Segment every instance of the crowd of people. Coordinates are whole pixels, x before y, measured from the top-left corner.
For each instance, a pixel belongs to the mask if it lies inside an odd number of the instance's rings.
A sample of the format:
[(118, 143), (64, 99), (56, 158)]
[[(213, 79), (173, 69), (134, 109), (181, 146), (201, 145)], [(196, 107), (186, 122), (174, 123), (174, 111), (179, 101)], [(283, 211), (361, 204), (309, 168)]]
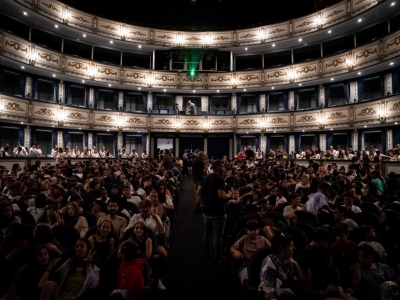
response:
[[(179, 194), (181, 175), (170, 150), (164, 150), (160, 161), (149, 158), (145, 153), (140, 158), (137, 154), (128, 159), (82, 160), (74, 165), (68, 158), (57, 160), (55, 166), (38, 160), (32, 165), (23, 167), (15, 163), (10, 170), (0, 165), (0, 283), (0, 298), (8, 300), (15, 299), (85, 299), (94, 298), (107, 299), (109, 295), (114, 299), (140, 299), (147, 293), (166, 289), (162, 281), (168, 257), (169, 239), (174, 218), (174, 211), (179, 202)], [(118, 151), (123, 154), (125, 146)]]
[[(392, 172), (383, 177), (380, 168), (353, 157), (346, 168), (337, 168), (335, 162), (321, 167), (316, 160), (310, 159), (308, 167), (296, 165), (294, 160), (280, 162), (270, 158), (256, 159), (249, 156), (248, 149), (244, 149), (245, 156), (231, 161), (226, 159), (209, 161), (204, 153), (199, 151), (193, 161), (193, 178), (196, 190), (196, 212), (202, 210), (204, 217), (204, 235), (203, 239), (207, 261), (217, 267), (224, 265), (228, 261), (240, 280), (243, 291), (259, 288), (266, 299), (397, 299), (399, 293), (400, 255), (400, 175)], [(371, 160), (379, 162), (382, 158), (379, 151), (373, 151)], [(263, 253), (262, 259), (255, 265), (252, 261), (256, 262)], [(260, 283), (254, 286), (255, 276)]]

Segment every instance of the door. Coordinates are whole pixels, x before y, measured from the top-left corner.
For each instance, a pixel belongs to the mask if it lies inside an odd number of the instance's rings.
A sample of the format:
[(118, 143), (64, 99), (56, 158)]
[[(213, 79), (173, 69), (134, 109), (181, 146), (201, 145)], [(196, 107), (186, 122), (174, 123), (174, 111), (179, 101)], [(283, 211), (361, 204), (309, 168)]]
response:
[(229, 150), (229, 146), (230, 142), (229, 137), (209, 137), (207, 142), (208, 150), (207, 148), (207, 153), (210, 158), (214, 157), (218, 159), (222, 159), (225, 154), (228, 158), (230, 155)]
[(194, 152), (195, 149), (200, 149), (198, 150), (204, 151), (204, 138), (202, 137), (187, 137), (181, 136), (179, 140), (179, 156), (182, 157), (184, 152), (184, 150), (189, 150), (190, 152)]

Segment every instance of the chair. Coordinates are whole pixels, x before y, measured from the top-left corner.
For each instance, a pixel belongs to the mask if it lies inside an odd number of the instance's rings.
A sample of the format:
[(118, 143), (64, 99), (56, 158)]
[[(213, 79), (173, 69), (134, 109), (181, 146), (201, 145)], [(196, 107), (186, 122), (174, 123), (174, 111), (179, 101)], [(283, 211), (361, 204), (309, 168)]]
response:
[(83, 216), (86, 218), (88, 225), (89, 228), (93, 227), (97, 225), (97, 220), (96, 216), (92, 213), (91, 212), (83, 211)]
[(276, 212), (278, 212), (282, 214), (286, 206), (289, 206), (290, 204), (289, 202), (286, 202), (278, 204), (278, 206), (273, 210)]
[(250, 258), (248, 265), (248, 276), (249, 290), (253, 292), (255, 292), (257, 289), (260, 283), (260, 275), (261, 271), (262, 263), (266, 257), (272, 253), (272, 248), (270, 247), (264, 247), (259, 249), (255, 252), (253, 254)]
[(127, 201), (126, 205), (126, 209), (130, 214), (132, 217), (135, 213), (136, 214), (140, 213), (138, 206), (131, 202)]
[(86, 232), (85, 237), (87, 239), (89, 239), (92, 235), (96, 234), (97, 230), (97, 226), (92, 226), (94, 227), (90, 227), (88, 231)]
[(354, 265), (354, 264), (358, 262), (358, 252), (357, 247), (353, 249), (348, 251), (343, 254), (340, 258), (338, 262), (338, 269), (340, 276), (341, 279), (344, 286), (352, 286), (351, 277), (350, 267)]
[(366, 202), (367, 203), (361, 203), (359, 206), (363, 213), (364, 212), (370, 212), (376, 214), (379, 218), (380, 216), (380, 211), (378, 207), (375, 204)]
[(232, 233), (235, 226), (238, 220), (243, 216), (244, 216), (244, 212), (245, 211), (236, 213), (230, 217), (229, 217), (225, 223), (224, 230), (224, 242), (226, 243), (232, 239)]
[(356, 215), (355, 220), (359, 227), (360, 226), (364, 225), (368, 225), (372, 226), (376, 231), (378, 229), (380, 224), (380, 220), (378, 216), (376, 214), (369, 212), (362, 212), (357, 214)]
[(281, 232), (285, 234), (285, 233), (290, 234), (293, 240), (294, 245), (296, 249), (295, 250), (293, 256), (294, 259), (298, 259), (297, 258), (301, 251), (303, 251), (306, 246), (308, 245), (308, 241), (307, 237), (303, 231), (296, 227), (291, 226), (281, 229)]
[(22, 224), (26, 224), (30, 225), (35, 226), (36, 224), (34, 217), (27, 211), (20, 211), (15, 214), (21, 218), (21, 222)]
[(54, 236), (60, 243), (64, 249), (66, 249), (75, 246), (76, 243), (80, 236), (79, 232), (73, 227), (67, 225), (61, 224), (63, 225), (57, 225), (52, 228), (52, 233), (53, 231)]
[(81, 196), (83, 201), (82, 202), (82, 206), (85, 211), (86, 209), (87, 208), (89, 204), (93, 203), (96, 199), (97, 198), (93, 195), (89, 193), (85, 193), (81, 194)]
[(384, 209), (391, 209), (395, 211), (396, 213), (400, 213), (400, 204), (398, 203), (390, 203), (386, 205), (385, 204)]
[(236, 213), (240, 212), (244, 212), (244, 207), (243, 205), (239, 203), (237, 204), (230, 203), (226, 205), (226, 210), (227, 218), (231, 217), (233, 215)]
[(313, 213), (309, 212), (307, 212), (307, 223), (311, 225), (312, 227), (316, 228), (320, 226), (320, 224), (319, 220)]
[(368, 202), (369, 203), (373, 203), (378, 202), (378, 199), (375, 197), (371, 195), (366, 195), (362, 197), (361, 200), (364, 203)]

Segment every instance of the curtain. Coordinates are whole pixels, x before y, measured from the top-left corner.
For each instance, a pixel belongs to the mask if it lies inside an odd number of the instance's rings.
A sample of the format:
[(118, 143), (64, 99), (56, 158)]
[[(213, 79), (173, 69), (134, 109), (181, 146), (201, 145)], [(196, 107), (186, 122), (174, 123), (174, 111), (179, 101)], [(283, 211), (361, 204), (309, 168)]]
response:
[(142, 134), (142, 143), (143, 151), (147, 151), (147, 134)]
[[(25, 74), (21, 74), (23, 75), (20, 75), (20, 86), (19, 95), (21, 95), (25, 97), (24, 93), (25, 93), (26, 78)], [(2, 81), (1, 74), (0, 76), (0, 81)]]
[(283, 92), (283, 97), (284, 107), (286, 111), (290, 109), (289, 107), (288, 98), (288, 94), (285, 90), (285, 92)]
[(300, 91), (296, 90), (294, 92), (294, 105), (293, 110), (298, 110), (300, 106), (299, 103), (299, 92)]
[(237, 149), (234, 156), (241, 151), (241, 136), (237, 135), (236, 138), (236, 147)]
[(343, 86), (345, 98), (345, 103), (348, 104), (350, 100), (350, 90), (349, 83), (344, 83)]
[(295, 153), (297, 153), (301, 148), (301, 135), (299, 134), (295, 134)]
[(256, 107), (256, 111), (259, 112), (260, 112), (260, 105), (259, 101), (260, 103), (260, 98), (259, 94), (257, 94), (255, 95)]
[(363, 99), (363, 82), (364, 81), (360, 80), (358, 82), (358, 100), (354, 102), (361, 102)]
[(156, 107), (156, 102), (157, 104), (156, 97), (153, 93), (153, 96), (152, 101), (153, 99), (152, 103), (153, 101), (152, 106), (153, 111), (154, 109), (158, 109), (158, 107)]
[(399, 76), (399, 72), (393, 72), (392, 75), (392, 93), (395, 94), (399, 93), (399, 86), (398, 82)]
[(241, 111), (240, 112), (241, 108), (241, 95), (237, 95), (236, 98), (237, 99), (236, 102), (237, 102), (236, 105), (236, 112), (238, 115)]
[(96, 146), (98, 149), (98, 137), (97, 132), (93, 132), (92, 135), (92, 146)]
[[(389, 95), (384, 91), (386, 91), (385, 86), (385, 75), (381, 74), (383, 75), (380, 75), (380, 81), (381, 93), (381, 97), (386, 97)], [(383, 150), (382, 153), (383, 155)]]
[[(382, 128), (381, 131), (381, 143), (382, 141), (381, 149), (382, 147), (381, 152), (383, 154), (387, 154), (387, 142), (386, 140), (387, 136), (387, 132), (386, 128)], [(393, 142), (392, 143), (393, 145)]]
[(266, 103), (266, 110), (265, 111), (266, 113), (269, 112), (269, 94), (266, 94), (266, 101), (265, 99)]
[(266, 136), (266, 147), (265, 149), (261, 149), (264, 153), (264, 158), (267, 152), (268, 151), (269, 151), (271, 139), (271, 136)]
[(315, 146), (319, 148), (320, 148), (320, 135), (319, 134), (315, 134)]
[[(24, 146), (25, 142), (24, 144), (24, 128), (22, 125), (19, 129), (18, 140), (19, 143), (20, 141), (21, 146)], [(10, 145), (11, 150), (13, 149), (12, 145)]]
[(31, 127), (30, 135), (31, 133), (30, 140), (30, 145), (34, 144), (33, 143), (37, 144), (36, 133), (36, 127)]
[(331, 145), (332, 145), (333, 141), (333, 136), (332, 132), (326, 132), (326, 149), (328, 150)]
[(283, 151), (288, 153), (289, 151), (289, 134), (285, 134), (284, 137), (284, 147)]
[[(57, 140), (57, 131), (55, 130), (53, 130), (52, 135), (52, 146), (56, 145), (57, 143), (58, 145)], [(36, 138), (36, 132), (35, 134), (35, 140)]]
[(325, 86), (325, 96), (324, 107), (329, 107), (329, 86)]

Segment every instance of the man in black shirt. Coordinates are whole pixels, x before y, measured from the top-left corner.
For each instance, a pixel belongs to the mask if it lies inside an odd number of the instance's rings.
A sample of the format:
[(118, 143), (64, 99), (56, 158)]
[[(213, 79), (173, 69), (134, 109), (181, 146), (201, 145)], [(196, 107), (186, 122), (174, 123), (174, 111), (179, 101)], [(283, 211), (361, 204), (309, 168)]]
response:
[[(231, 198), (231, 191), (227, 194), (225, 191), (225, 183), (221, 175), (222, 173), (222, 164), (220, 160), (215, 160), (212, 165), (212, 173), (206, 176), (202, 187), (203, 195), (203, 204), (204, 226), (205, 224), (203, 241), (207, 258), (210, 263), (214, 258), (215, 266), (221, 266), (222, 242), (223, 231), (226, 220), (225, 205), (224, 207), (225, 202)], [(211, 244), (209, 240), (213, 237), (212, 251), (210, 251)]]
[(204, 156), (205, 156), (203, 151), (198, 151), (197, 156), (193, 161), (192, 173), (193, 177), (193, 182), (194, 180), (196, 194), (195, 195), (195, 212), (200, 212), (202, 203), (201, 198), (201, 192), (199, 191), (199, 187), (202, 186), (205, 172)]
[(246, 151), (246, 158), (251, 160), (252, 158), (253, 156), (254, 158), (254, 152), (250, 146), (249, 146), (247, 150)]
[(172, 156), (170, 155), (170, 151), (167, 149), (163, 151), (165, 155), (161, 163), (161, 165), (158, 171), (162, 170), (162, 167), (165, 170), (172, 170), (174, 166), (174, 160)]

